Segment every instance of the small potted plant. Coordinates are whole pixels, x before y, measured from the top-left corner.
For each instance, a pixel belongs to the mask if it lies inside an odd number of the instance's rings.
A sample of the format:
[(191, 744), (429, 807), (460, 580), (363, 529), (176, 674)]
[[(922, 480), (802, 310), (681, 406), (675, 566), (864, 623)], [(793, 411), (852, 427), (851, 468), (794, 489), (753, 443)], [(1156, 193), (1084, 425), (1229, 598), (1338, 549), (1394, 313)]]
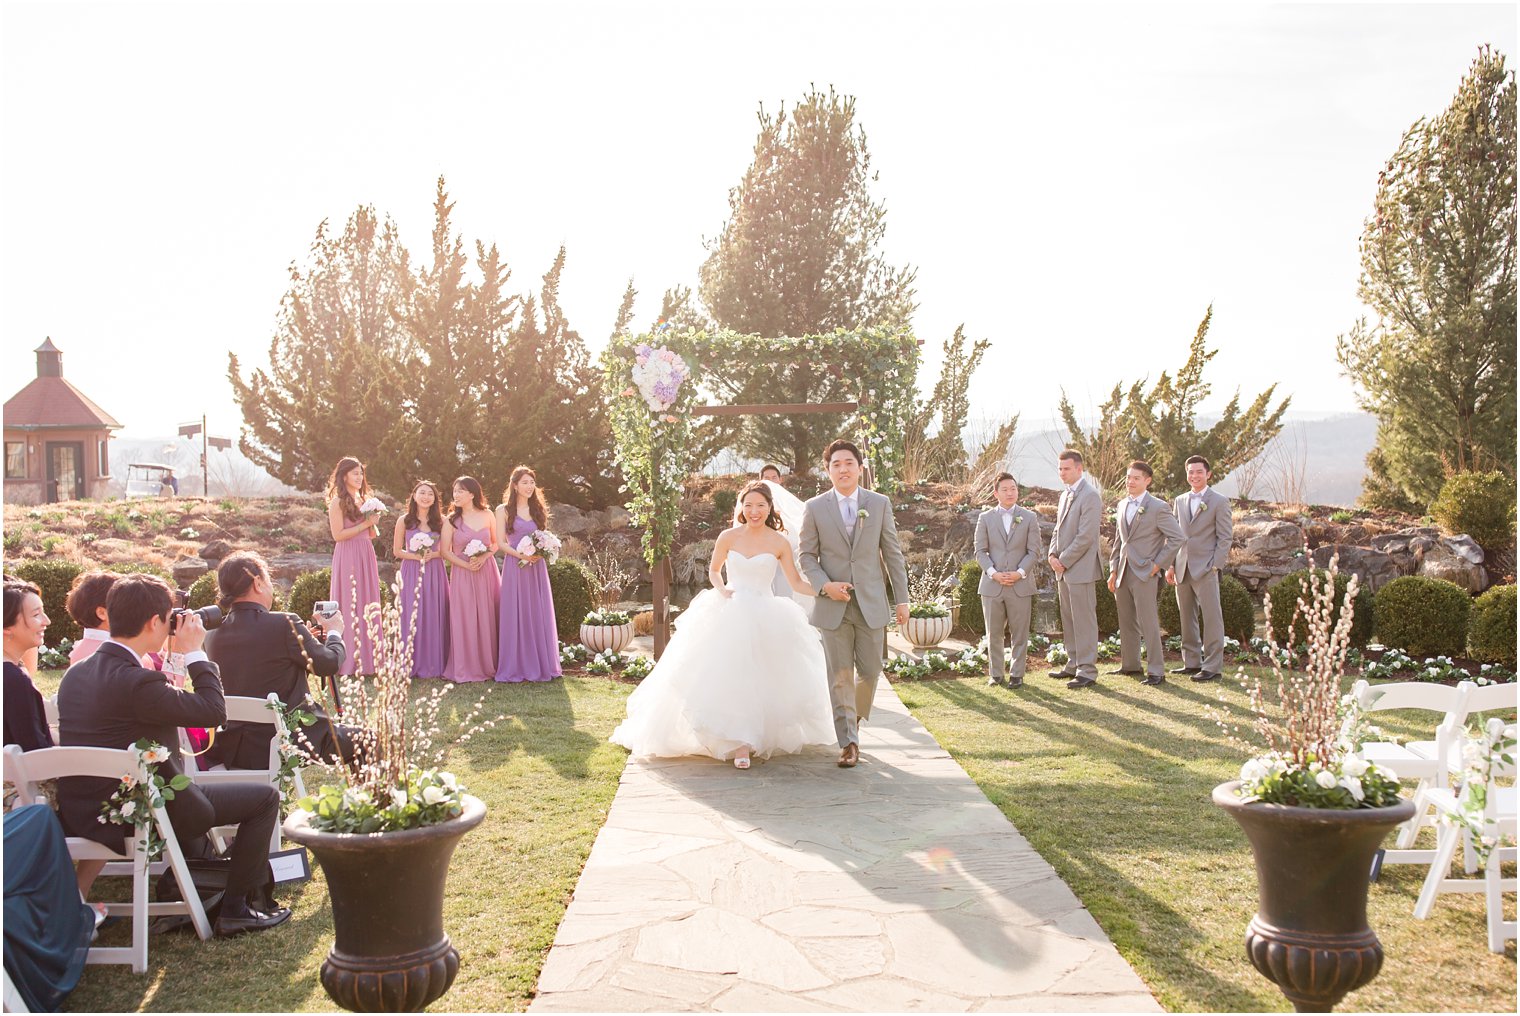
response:
[(619, 653), (631, 643), (635, 634), (632, 619), (627, 612), (599, 608), (588, 613), (580, 627), (580, 638), (583, 645), (594, 653), (610, 652)]
[[(411, 645), (400, 624), (399, 588), (390, 605), (370, 604), (365, 619), (375, 651), (375, 679), (344, 679), (342, 710), (320, 681), (312, 681), (314, 697), (328, 715), (316, 722), (340, 723), (355, 731), (353, 757), (332, 768), (337, 779), (299, 801), (283, 825), (286, 837), (310, 848), (325, 875), (334, 913), (335, 942), (321, 968), (322, 984), (336, 1004), (354, 1011), (419, 1011), (448, 991), (459, 968), (459, 957), (443, 927), (443, 897), (450, 859), (460, 839), (485, 818), (485, 806), (442, 766), (445, 739), (437, 727), (438, 699), (450, 689), (446, 684), (431, 688), (412, 704)], [(296, 727), (293, 746), (312, 761), (316, 754), (300, 729)], [(446, 740), (469, 741), (477, 726)], [(467, 725), (478, 713), (478, 706), (464, 719)], [(281, 744), (282, 759), (291, 747)]]
[(919, 651), (941, 644), (952, 632), (954, 621), (950, 608), (945, 603), (946, 591), (954, 586), (956, 571), (953, 555), (947, 554), (940, 558), (932, 556), (913, 571), (908, 583), (910, 600), (908, 622), (900, 628), (903, 636)]
[(1311, 573), (1303, 598), (1294, 605), (1267, 603), (1268, 631), (1272, 609), (1291, 610), (1308, 624), (1306, 671), (1284, 673), (1284, 657), (1273, 640), (1269, 647), (1273, 678), (1270, 695), (1260, 677), (1245, 678), (1256, 742), (1241, 741), (1227, 715), (1219, 718), (1234, 741), (1251, 752), (1237, 779), (1217, 786), (1211, 798), (1240, 824), (1251, 844), (1258, 876), (1259, 906), (1246, 931), (1246, 953), (1261, 974), (1274, 982), (1298, 1011), (1329, 1011), (1348, 993), (1373, 980), (1382, 964), (1382, 947), (1367, 923), (1366, 908), (1371, 858), (1388, 833), (1414, 815), (1413, 803), (1400, 798), (1398, 777), (1361, 757), (1360, 745), (1369, 739), (1356, 698), (1341, 693), (1357, 588), (1355, 575), (1348, 582), (1339, 619), (1334, 621), (1336, 558), (1325, 573)]

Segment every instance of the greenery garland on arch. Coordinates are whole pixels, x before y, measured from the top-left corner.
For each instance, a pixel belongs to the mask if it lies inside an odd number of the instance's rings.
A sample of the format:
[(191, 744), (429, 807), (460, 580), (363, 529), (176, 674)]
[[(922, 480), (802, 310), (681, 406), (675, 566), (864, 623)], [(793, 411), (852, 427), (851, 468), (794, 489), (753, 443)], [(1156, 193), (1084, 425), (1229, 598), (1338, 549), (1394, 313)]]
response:
[[(643, 556), (650, 567), (669, 554), (680, 517), (680, 501), (686, 481), (695, 466), (691, 445), (692, 411), (698, 401), (705, 366), (718, 361), (764, 366), (799, 361), (823, 363), (841, 376), (860, 379), (859, 408), (854, 425), (855, 437), (862, 438), (878, 489), (891, 491), (901, 470), (905, 423), (913, 409), (920, 354), (917, 341), (906, 331), (878, 328), (793, 337), (764, 337), (723, 330), (711, 333), (661, 325), (651, 334), (617, 336), (610, 341), (601, 358), (609, 416), (630, 499), (626, 505), (636, 526), (641, 527)], [(654, 364), (666, 350), (680, 360), (681, 367)]]

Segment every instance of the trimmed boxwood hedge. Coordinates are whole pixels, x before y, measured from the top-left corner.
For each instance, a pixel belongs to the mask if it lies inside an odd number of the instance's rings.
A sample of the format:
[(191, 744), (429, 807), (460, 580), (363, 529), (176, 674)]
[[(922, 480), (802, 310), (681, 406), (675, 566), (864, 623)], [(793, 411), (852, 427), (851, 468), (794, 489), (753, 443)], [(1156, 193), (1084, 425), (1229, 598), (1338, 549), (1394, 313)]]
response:
[[(1225, 635), (1246, 645), (1254, 635), (1256, 622), (1254, 604), (1245, 586), (1237, 579), (1230, 575), (1220, 573), (1220, 595)], [(1181, 618), (1175, 587), (1165, 584), (1158, 596), (1158, 610), (1162, 630), (1169, 635), (1181, 635)]]
[(1474, 600), (1471, 607), (1468, 635), (1468, 651), (1471, 658), (1481, 662), (1498, 663), (1514, 669), (1517, 662), (1516, 626), (1517, 622), (1517, 589), (1514, 584), (1491, 587)]
[(1388, 647), (1398, 649), (1415, 656), (1444, 655), (1461, 655), (1465, 650), (1471, 601), (1467, 592), (1452, 582), (1421, 576), (1403, 576), (1390, 582), (1377, 593), (1375, 600), (1376, 629), (1379, 642)]
[(331, 580), (331, 568), (325, 568), (314, 571), (302, 573), (294, 582), (289, 595), (286, 609), (305, 621), (312, 616), (315, 602), (328, 599)]
[(568, 643), (578, 643), (580, 638), (580, 626), (586, 614), (595, 608), (594, 580), (588, 569), (578, 561), (568, 558), (562, 558), (549, 566), (549, 577), (556, 619), (556, 625), (560, 641)]
[(7, 576), (35, 584), (39, 589), (44, 610), (50, 620), (44, 636), (46, 646), (56, 646), (65, 638), (76, 641), (82, 636), (82, 629), (68, 613), (65, 606), (73, 581), (86, 570), (79, 563), (58, 559), (37, 559), (18, 562), (7, 567)]
[(986, 624), (978, 588), (983, 573), (979, 562), (973, 558), (962, 565), (959, 573), (958, 596), (959, 607), (958, 620), (959, 626), (969, 630), (979, 637), (986, 634)]
[[(1290, 640), (1288, 626), (1294, 616), (1297, 599), (1306, 594), (1310, 572), (1303, 570), (1289, 573), (1269, 586), (1267, 590), (1272, 602), (1271, 630), (1273, 638), (1281, 648), (1295, 648), (1307, 642), (1307, 624), (1301, 617), (1296, 620)], [(1349, 641), (1350, 647), (1361, 649), (1371, 640), (1374, 629), (1374, 599), (1366, 586), (1360, 586), (1353, 602), (1353, 623)], [(1331, 621), (1332, 625), (1339, 622), (1349, 578), (1345, 573), (1336, 576)], [(1315, 569), (1314, 573), (1322, 578), (1327, 572), (1323, 569)]]
[(1497, 552), (1507, 549), (1514, 541), (1516, 521), (1515, 506), (1516, 490), (1514, 481), (1499, 471), (1485, 473), (1467, 472), (1454, 474), (1446, 480), (1431, 507), (1431, 514), (1442, 528), (1453, 535), (1465, 533), (1486, 550)]
[(217, 604), (219, 595), (219, 587), (215, 570), (209, 570), (196, 579), (188, 591), (187, 606), (194, 609)]

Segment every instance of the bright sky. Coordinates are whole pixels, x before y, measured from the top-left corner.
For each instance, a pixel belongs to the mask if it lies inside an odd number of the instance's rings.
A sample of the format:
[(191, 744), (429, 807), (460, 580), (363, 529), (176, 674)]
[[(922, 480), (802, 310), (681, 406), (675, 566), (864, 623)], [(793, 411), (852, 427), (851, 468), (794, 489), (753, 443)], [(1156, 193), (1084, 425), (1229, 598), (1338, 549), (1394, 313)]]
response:
[(958, 323), (994, 342), (973, 390), (973, 414), (1049, 418), (1064, 386), (1081, 409), (1097, 404), (1116, 381), (1176, 368), (1208, 303), (1214, 302), (1214, 401), (1276, 381), (1302, 411), (1352, 409), (1351, 389), (1334, 364), (1333, 340), (1359, 316), (1357, 242), (1381, 168), (1413, 120), (1444, 109), (1481, 42), (1516, 57), (1514, 6), (1025, 6), (957, 3), (291, 4), (82, 4), (51, 0), (0, 7), (0, 213), (4, 398), (34, 375), (33, 349), (49, 334), (65, 354), (65, 374), (138, 435), (162, 434), (207, 410), (215, 433), (234, 435), (240, 419), (225, 378), (229, 348), (249, 367), (263, 363), (291, 260), (304, 260), (315, 226), (368, 202), (396, 219), (415, 260), (428, 258), (434, 180), (446, 175), (463, 236), (501, 245), (519, 289), (535, 288), (561, 242), (569, 248), (561, 300), (593, 351), (606, 340), (627, 277), (640, 289), (637, 324), (647, 326), (667, 285), (695, 282), (704, 237), (717, 234), (753, 146), (756, 108), (794, 102), (812, 82), (856, 96), (888, 212), (887, 254), (919, 267), (917, 331), (931, 360), (922, 383), (932, 384), (941, 342)]

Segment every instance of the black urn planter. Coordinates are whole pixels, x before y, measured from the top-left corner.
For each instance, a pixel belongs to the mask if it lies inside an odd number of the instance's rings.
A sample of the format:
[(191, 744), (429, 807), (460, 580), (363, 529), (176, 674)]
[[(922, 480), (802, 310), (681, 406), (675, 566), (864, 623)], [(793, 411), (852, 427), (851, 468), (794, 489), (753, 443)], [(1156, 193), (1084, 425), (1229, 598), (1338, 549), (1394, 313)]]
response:
[(1382, 946), (1367, 922), (1366, 909), (1371, 858), (1390, 830), (1414, 816), (1414, 804), (1407, 800), (1388, 807), (1364, 809), (1321, 809), (1241, 802), (1237, 796), (1240, 780), (1216, 786), (1211, 800), (1239, 822), (1252, 847), (1259, 883), (1259, 908), (1246, 929), (1246, 951), (1257, 971), (1274, 983), (1299, 1012), (1329, 1012), (1349, 992), (1369, 983), (1379, 972), (1383, 958)]
[(463, 812), (457, 819), (424, 828), (374, 834), (334, 833), (311, 829), (308, 813), (297, 811), (283, 824), (284, 835), (310, 849), (325, 874), (334, 915), (335, 941), (321, 968), (321, 983), (335, 1003), (354, 1012), (417, 1012), (446, 993), (459, 970), (459, 957), (442, 926), (443, 897), (450, 859), (460, 839), (483, 820), (487, 811), (480, 799), (465, 795)]

